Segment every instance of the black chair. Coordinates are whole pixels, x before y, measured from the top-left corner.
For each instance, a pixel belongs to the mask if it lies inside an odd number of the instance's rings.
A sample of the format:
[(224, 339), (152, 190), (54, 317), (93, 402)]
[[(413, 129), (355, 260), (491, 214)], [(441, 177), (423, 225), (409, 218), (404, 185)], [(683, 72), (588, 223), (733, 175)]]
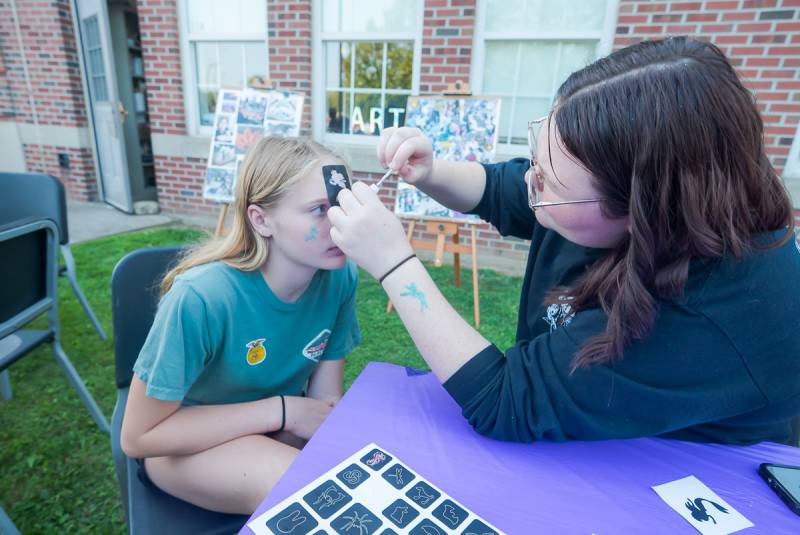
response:
[(19, 531), (10, 518), (0, 506), (0, 534), (5, 535), (20, 535)]
[[(97, 424), (104, 432), (109, 433), (108, 423), (67, 356), (60, 344), (60, 329), (57, 310), (57, 287), (58, 231), (52, 220), (28, 218), (0, 227), (0, 293), (3, 297), (0, 301), (0, 377), (7, 379), (7, 369), (40, 345), (49, 343), (55, 357)], [(10, 535), (19, 534), (18, 529), (0, 506), (0, 533)], [(48, 317), (47, 329), (24, 329), (26, 325), (46, 313)], [(10, 386), (6, 384), (7, 394), (10, 399)]]
[(59, 274), (67, 277), (74, 293), (101, 338), (106, 341), (107, 336), (80, 287), (77, 280), (75, 262), (70, 248), (67, 218), (66, 195), (63, 184), (56, 178), (50, 175), (34, 173), (0, 173), (0, 224), (6, 224), (16, 220), (30, 217), (50, 219), (56, 223), (61, 251), (65, 264), (59, 267)]
[(182, 247), (162, 247), (141, 249), (128, 254), (117, 263), (112, 276), (111, 285), (117, 393), (117, 400), (112, 417), (111, 448), (130, 534), (217, 534), (238, 532), (248, 519), (247, 516), (218, 513), (203, 509), (144, 485), (138, 477), (136, 461), (127, 457), (120, 447), (121, 426), (133, 373), (132, 369), (149, 331), (157, 309), (160, 279), (181, 253)]
[[(57, 308), (58, 229), (51, 220), (29, 218), (0, 227), (0, 293), (3, 297), (0, 301), (0, 373), (5, 373), (10, 366), (40, 345), (46, 343), (50, 344), (55, 358), (101, 430), (109, 434), (108, 423), (61, 346), (60, 339), (60, 327)], [(25, 325), (45, 313), (49, 316), (47, 329), (24, 329)]]

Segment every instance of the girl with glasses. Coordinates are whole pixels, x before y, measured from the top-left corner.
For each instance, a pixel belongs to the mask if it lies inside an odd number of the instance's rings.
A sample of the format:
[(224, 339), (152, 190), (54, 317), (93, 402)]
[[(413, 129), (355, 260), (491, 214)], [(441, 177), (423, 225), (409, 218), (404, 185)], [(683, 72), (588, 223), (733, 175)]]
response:
[(496, 438), (515, 441), (622, 438), (648, 436), (743, 444), (764, 440), (789, 442), (791, 419), (800, 413), (800, 253), (793, 239), (792, 203), (764, 151), (762, 122), (753, 100), (723, 53), (712, 44), (680, 37), (634, 44), (573, 73), (559, 88), (551, 113), (530, 125), (531, 157), (493, 165), (433, 160), (430, 142), (413, 128), (385, 129), (378, 147), (378, 160), (446, 206), (458, 211), (473, 213), (497, 227), (500, 233), (530, 240), (530, 251), (520, 303), (516, 344), (502, 351), (457, 315), (436, 288), (420, 262), (413, 257), (401, 225), (368, 187), (358, 184), (339, 195), (341, 207), (331, 209), (332, 238), (344, 252), (380, 280), (421, 353), (477, 431)]

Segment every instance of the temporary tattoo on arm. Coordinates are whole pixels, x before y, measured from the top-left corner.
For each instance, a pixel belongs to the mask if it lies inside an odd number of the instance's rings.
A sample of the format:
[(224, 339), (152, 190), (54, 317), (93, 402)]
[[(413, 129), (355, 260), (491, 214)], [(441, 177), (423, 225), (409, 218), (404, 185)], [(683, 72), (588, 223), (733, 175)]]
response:
[(315, 225), (312, 225), (309, 230), (309, 234), (304, 237), (305, 241), (312, 241), (316, 239), (318, 235), (319, 230), (318, 229)]
[(415, 283), (411, 283), (405, 286), (406, 292), (399, 294), (402, 296), (407, 296), (418, 299), (420, 304), (420, 311), (428, 310), (428, 306), (425, 294), (417, 288)]

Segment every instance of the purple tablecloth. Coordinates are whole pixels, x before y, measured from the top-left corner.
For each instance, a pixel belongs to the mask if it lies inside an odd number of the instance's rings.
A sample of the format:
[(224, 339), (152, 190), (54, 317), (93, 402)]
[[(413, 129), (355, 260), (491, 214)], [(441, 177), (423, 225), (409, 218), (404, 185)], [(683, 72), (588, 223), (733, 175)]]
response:
[[(755, 524), (741, 533), (800, 534), (800, 518), (789, 510), (756, 474), (759, 463), (766, 462), (800, 465), (800, 449), (769, 443), (746, 447), (700, 444), (652, 438), (590, 442), (514, 444), (492, 440), (476, 434), (433, 374), (415, 374), (403, 367), (374, 362), (368, 365), (252, 518), (259, 515), (372, 441), (398, 456), (412, 469), (509, 534), (551, 533), (567, 534), (670, 533), (698, 533), (651, 490), (652, 486), (694, 475)], [(244, 527), (241, 533), (251, 535), (251, 529)]]

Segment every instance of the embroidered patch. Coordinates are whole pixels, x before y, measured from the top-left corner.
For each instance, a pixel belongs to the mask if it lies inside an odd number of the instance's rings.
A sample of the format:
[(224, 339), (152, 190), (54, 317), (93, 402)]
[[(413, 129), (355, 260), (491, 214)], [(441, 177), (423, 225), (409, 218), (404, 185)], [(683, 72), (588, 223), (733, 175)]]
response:
[[(575, 314), (571, 306), (568, 302), (550, 304), (547, 308), (546, 315), (542, 317), (548, 324), (550, 327), (550, 332), (554, 331), (560, 326), (568, 325), (572, 320), (574, 318)], [(564, 296), (560, 296), (558, 301), (570, 301), (572, 298)]]
[(317, 363), (323, 354), (328, 343), (331, 333), (330, 329), (323, 329), (319, 334), (306, 345), (302, 352), (303, 356)]
[(264, 361), (267, 355), (266, 349), (263, 345), (265, 339), (261, 338), (262, 339), (257, 339), (247, 343), (246, 346), (248, 349), (246, 356), (247, 363), (252, 366), (259, 364)]

